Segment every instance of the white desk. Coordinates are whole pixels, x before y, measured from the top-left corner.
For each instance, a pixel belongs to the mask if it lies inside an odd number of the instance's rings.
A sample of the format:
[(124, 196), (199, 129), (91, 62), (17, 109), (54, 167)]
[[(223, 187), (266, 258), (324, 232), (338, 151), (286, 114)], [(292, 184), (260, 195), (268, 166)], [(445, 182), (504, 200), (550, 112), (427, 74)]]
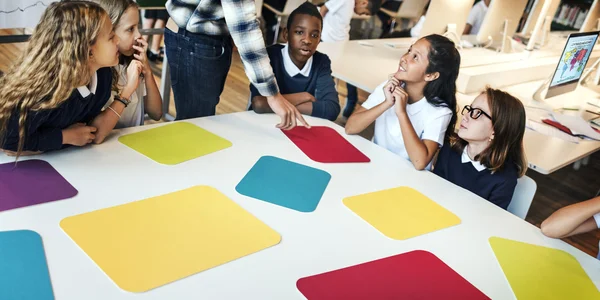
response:
[[(512, 85), (523, 82), (544, 79), (551, 75), (555, 68), (559, 57), (564, 47), (564, 39), (553, 38), (550, 44), (543, 49), (531, 52), (499, 53), (492, 50), (480, 48), (472, 48), (460, 50), (461, 56), (461, 67), (457, 83), (458, 92), (469, 93), (483, 89), (487, 83), (497, 82), (500, 86)], [(330, 43), (320, 43), (318, 48), (320, 52), (327, 54), (331, 59), (333, 76), (350, 83), (366, 91), (370, 92), (388, 77), (387, 75), (396, 71), (401, 57), (416, 39), (412, 38), (357, 40), (353, 41)], [(590, 58), (591, 64), (600, 57), (600, 47), (596, 47)], [(387, 44), (392, 44), (396, 47), (391, 47)]]
[[(514, 299), (513, 293), (488, 242), (489, 236), (498, 236), (564, 250), (573, 255), (578, 260), (595, 284), (600, 288), (600, 262), (564, 242), (544, 237), (538, 228), (478, 197), (426, 171), (416, 171), (407, 161), (357, 136), (345, 136), (349, 141), (371, 158), (372, 162), (367, 164), (322, 164), (311, 161), (274, 126), (280, 120), (274, 115), (258, 115), (250, 111), (197, 119), (189, 121), (231, 141), (234, 147), (174, 166), (160, 165), (119, 143), (116, 135), (140, 131), (163, 124), (116, 131), (104, 144), (78, 149), (74, 148), (35, 157), (49, 162), (80, 192), (75, 198), (40, 205), (0, 212), (0, 230), (31, 229), (42, 236), (56, 300), (123, 299), (149, 300), (184, 299), (304, 299), (295, 286), (299, 278), (418, 249), (432, 252), (484, 293), (493, 299)], [(135, 294), (120, 290), (59, 227), (60, 220), (66, 217), (180, 190), (195, 185), (212, 185), (282, 235), (282, 242), (278, 245), (144, 293)], [(399, 186), (410, 186), (420, 191), (461, 218), (463, 224), (403, 241), (392, 240), (382, 235), (344, 206), (341, 199), (349, 196)], [(327, 171), (333, 176), (320, 203), (314, 213), (301, 213), (240, 195), (233, 188), (262, 155), (273, 155)], [(329, 121), (307, 117), (311, 125), (331, 126), (343, 135), (342, 128)], [(15, 159), (1, 155), (0, 162), (9, 162)]]

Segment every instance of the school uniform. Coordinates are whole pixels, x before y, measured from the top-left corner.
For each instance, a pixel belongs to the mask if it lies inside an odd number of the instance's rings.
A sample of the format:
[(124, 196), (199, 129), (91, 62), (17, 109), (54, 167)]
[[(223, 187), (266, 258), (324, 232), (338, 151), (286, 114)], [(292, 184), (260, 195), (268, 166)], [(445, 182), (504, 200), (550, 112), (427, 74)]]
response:
[[(438, 143), (440, 147), (443, 146), (446, 131), (453, 114), (452, 110), (444, 106), (435, 106), (429, 103), (425, 97), (412, 104), (408, 104), (406, 110), (410, 120), (418, 137), (422, 140), (430, 140)], [(395, 107), (391, 107), (376, 119), (374, 141), (375, 143), (404, 158), (410, 161), (404, 142), (398, 118), (396, 114)], [(361, 106), (368, 110), (386, 101), (383, 88), (387, 81), (385, 81), (376, 88), (375, 90)], [(431, 163), (426, 168), (428, 171), (431, 167)]]
[[(125, 128), (144, 125), (145, 112), (144, 103), (144, 97), (147, 95), (145, 85), (145, 79), (141, 77), (137, 88), (131, 96), (129, 100), (131, 101), (127, 107), (123, 111), (120, 118), (115, 127), (116, 128)], [(119, 75), (119, 86), (125, 86), (127, 82), (126, 66), (121, 64), (116, 66), (116, 69)], [(114, 102), (114, 96), (118, 93), (112, 90), (112, 97), (106, 103), (103, 108), (103, 111)]]
[[(281, 94), (290, 94), (302, 92), (307, 92), (315, 97), (316, 101), (312, 103), (312, 116), (327, 119), (333, 121), (336, 119), (340, 111), (338, 96), (331, 73), (331, 62), (327, 55), (317, 52), (307, 61), (303, 69), (299, 69), (293, 62), (289, 54), (288, 45), (281, 45), (277, 44), (266, 48)], [(250, 100), (256, 96), (262, 95), (253, 84), (250, 84)]]
[(439, 176), (453, 183), (474, 193), (500, 207), (506, 210), (511, 201), (517, 183), (518, 173), (516, 165), (511, 161), (507, 161), (504, 165), (502, 169), (493, 173), (478, 161), (472, 160), (467, 153), (467, 146), (460, 154), (456, 151), (448, 144), (443, 146), (438, 155), (438, 158), (433, 172)]
[[(102, 108), (110, 96), (112, 80), (112, 73), (110, 68), (101, 68), (93, 75), (91, 79), (90, 87), (84, 86), (77, 87), (71, 94), (68, 99), (59, 106), (53, 109), (34, 111), (29, 111), (26, 123), (26, 134), (23, 147), (23, 151), (46, 151), (57, 150), (63, 148), (63, 141), (62, 130), (76, 123), (90, 123), (102, 110)], [(1, 148), (6, 150), (17, 151), (19, 139), (19, 112), (16, 108), (8, 122), (6, 134)]]

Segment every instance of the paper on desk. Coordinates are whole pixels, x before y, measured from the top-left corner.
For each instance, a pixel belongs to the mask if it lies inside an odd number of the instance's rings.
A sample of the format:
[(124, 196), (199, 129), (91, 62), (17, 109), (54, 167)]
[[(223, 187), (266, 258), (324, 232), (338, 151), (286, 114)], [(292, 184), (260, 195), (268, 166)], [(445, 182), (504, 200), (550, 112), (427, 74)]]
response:
[(568, 134), (552, 126), (537, 122), (533, 120), (527, 120), (526, 127), (541, 134), (552, 137), (563, 139), (563, 140), (575, 143), (579, 143), (580, 138)]
[(600, 133), (596, 132), (590, 125), (589, 123), (579, 116), (570, 116), (554, 112), (552, 115), (553, 119), (560, 123), (560, 124), (569, 128), (574, 135), (583, 135), (591, 139), (600, 140)]

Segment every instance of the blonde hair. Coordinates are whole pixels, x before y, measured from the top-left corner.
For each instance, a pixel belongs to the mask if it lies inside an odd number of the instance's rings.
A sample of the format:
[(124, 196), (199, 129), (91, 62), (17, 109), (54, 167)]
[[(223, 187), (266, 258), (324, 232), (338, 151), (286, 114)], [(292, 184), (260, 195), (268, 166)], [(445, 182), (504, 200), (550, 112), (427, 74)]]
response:
[(85, 1), (62, 1), (50, 4), (43, 14), (31, 37), (25, 50), (10, 69), (0, 80), (0, 141), (0, 145), (4, 145), (7, 128), (7, 124), (13, 113), (19, 113), (19, 139), (17, 151), (17, 157), (22, 151), (26, 134), (26, 123), (29, 111), (35, 111), (53, 109), (64, 103), (76, 87), (87, 84), (91, 79), (89, 67), (89, 59), (90, 49), (96, 42), (102, 28), (107, 20), (107, 14), (99, 5)]
[[(131, 7), (139, 7), (135, 1), (131, 0), (90, 0), (100, 5), (108, 14), (114, 29), (118, 26), (122, 16), (125, 12), (125, 11)], [(117, 93), (124, 87), (119, 84), (120, 75), (116, 67), (112, 67), (112, 74), (113, 80), (111, 89)], [(120, 54), (121, 62), (127, 65), (131, 62), (131, 57), (125, 57)]]
[[(526, 121), (525, 110), (521, 101), (506, 92), (488, 87), (481, 94), (485, 94), (489, 105), (491, 109), (492, 123), (494, 133), (494, 137), (491, 141), (490, 145), (474, 158), (479, 161), (493, 172), (499, 171), (504, 167), (505, 163), (513, 163), (517, 169), (518, 177), (522, 177), (527, 171), (528, 165), (524, 151), (523, 141)], [(468, 143), (456, 134), (452, 134), (450, 138), (450, 146), (460, 154)]]

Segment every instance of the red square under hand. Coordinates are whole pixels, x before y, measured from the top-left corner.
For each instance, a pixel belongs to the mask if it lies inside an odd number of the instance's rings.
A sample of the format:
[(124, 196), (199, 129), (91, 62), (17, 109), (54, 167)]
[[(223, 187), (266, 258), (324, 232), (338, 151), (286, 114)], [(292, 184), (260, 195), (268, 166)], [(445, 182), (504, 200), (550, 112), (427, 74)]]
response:
[(370, 162), (370, 159), (356, 148), (343, 137), (338, 132), (331, 128), (322, 126), (314, 126), (309, 129), (305, 127), (298, 126), (290, 130), (283, 132), (293, 143), (311, 159), (318, 162), (327, 163), (357, 163)]
[(440, 299), (458, 299), (462, 300), (481, 299), (491, 299), (467, 281), (433, 254), (429, 252), (418, 250), (381, 259), (297, 280), (297, 287), (308, 300), (352, 300), (367, 299), (372, 300), (421, 299), (425, 300)]

